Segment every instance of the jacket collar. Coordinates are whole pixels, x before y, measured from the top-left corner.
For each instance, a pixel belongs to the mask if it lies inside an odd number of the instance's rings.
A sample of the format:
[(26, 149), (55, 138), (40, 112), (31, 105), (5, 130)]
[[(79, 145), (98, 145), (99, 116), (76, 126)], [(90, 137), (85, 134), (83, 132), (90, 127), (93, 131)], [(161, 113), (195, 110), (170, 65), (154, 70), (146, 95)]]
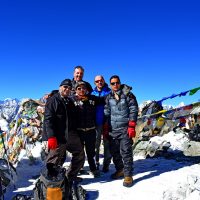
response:
[(105, 92), (110, 91), (110, 88), (109, 88), (107, 83), (106, 82), (101, 91), (99, 91), (96, 86), (94, 89), (96, 92), (103, 92), (104, 91)]

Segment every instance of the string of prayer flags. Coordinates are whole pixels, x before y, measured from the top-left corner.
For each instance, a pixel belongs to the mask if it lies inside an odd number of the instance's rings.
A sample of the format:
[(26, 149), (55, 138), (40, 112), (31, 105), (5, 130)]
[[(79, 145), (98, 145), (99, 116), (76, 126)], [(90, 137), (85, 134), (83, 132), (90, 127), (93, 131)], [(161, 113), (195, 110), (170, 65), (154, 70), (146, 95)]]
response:
[(162, 101), (169, 99), (175, 98), (175, 97), (179, 96), (179, 97), (183, 96), (187, 96), (186, 95), (188, 92), (190, 96), (195, 94), (199, 89), (200, 91), (200, 87), (199, 87), (186, 91), (182, 92), (178, 94), (172, 94), (171, 96), (167, 97), (163, 97), (161, 100), (157, 101), (158, 103), (162, 104)]

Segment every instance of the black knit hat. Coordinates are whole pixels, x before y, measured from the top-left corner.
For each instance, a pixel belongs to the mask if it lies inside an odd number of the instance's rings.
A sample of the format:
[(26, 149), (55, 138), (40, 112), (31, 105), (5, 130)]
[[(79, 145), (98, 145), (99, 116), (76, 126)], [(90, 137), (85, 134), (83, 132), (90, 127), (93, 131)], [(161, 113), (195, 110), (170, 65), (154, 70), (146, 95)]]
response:
[(72, 87), (72, 84), (70, 79), (67, 79), (63, 80), (60, 84), (60, 86), (66, 85)]

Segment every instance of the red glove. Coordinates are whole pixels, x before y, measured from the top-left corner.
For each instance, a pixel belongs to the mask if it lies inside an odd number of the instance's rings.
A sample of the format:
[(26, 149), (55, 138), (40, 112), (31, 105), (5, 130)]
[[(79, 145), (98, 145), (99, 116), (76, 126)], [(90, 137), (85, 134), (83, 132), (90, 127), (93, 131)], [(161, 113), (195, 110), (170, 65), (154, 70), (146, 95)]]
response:
[(109, 126), (106, 122), (103, 126), (103, 137), (104, 139), (108, 139), (109, 133)]
[(48, 149), (52, 149), (52, 150), (57, 148), (57, 146), (58, 146), (56, 137), (52, 137), (48, 139)]
[(128, 128), (128, 134), (129, 138), (132, 138), (136, 136), (135, 125), (136, 127), (136, 122), (134, 121), (129, 121)]

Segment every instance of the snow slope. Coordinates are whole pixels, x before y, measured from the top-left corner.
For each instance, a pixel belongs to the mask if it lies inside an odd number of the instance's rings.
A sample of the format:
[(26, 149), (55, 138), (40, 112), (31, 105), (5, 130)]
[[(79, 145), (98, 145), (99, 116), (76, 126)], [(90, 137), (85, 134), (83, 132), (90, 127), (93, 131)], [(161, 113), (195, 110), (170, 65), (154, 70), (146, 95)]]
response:
[[(165, 194), (167, 190), (172, 190), (179, 187), (181, 185), (186, 185), (188, 181), (188, 177), (193, 176), (199, 174), (200, 170), (200, 165), (186, 162), (178, 162), (174, 160), (168, 160), (163, 158), (151, 159), (143, 159), (135, 158), (134, 165), (134, 185), (130, 188), (126, 188), (122, 186), (123, 179), (119, 180), (111, 180), (110, 175), (115, 171), (112, 163), (111, 165), (109, 173), (102, 174), (101, 178), (94, 178), (90, 175), (82, 175), (83, 178), (82, 185), (87, 191), (87, 200), (93, 200), (97, 199), (102, 200), (109, 200), (113, 199), (118, 200), (130, 200), (134, 199), (147, 200), (145, 199), (152, 200), (173, 199), (171, 198), (166, 198), (166, 194)], [(21, 156), (21, 160), (17, 167), (17, 171), (18, 175), (15, 175), (15, 189), (11, 183), (5, 195), (5, 200), (11, 200), (12, 196), (18, 193), (32, 195), (34, 186), (34, 183), (39, 175), (39, 172), (43, 165), (42, 161), (40, 159), (40, 153), (41, 147), (40, 143), (37, 143), (32, 152), (36, 160), (34, 164), (31, 164), (30, 160), (25, 156), (25, 152), (23, 150), (20, 156)], [(193, 196), (192, 200), (199, 200), (200, 198), (199, 196)], [(64, 164), (69, 166), (69, 161)], [(85, 165), (87, 169), (88, 167), (87, 161)], [(182, 198), (178, 198), (178, 200), (184, 199)], [(101, 163), (102, 163), (102, 158), (100, 159)]]

